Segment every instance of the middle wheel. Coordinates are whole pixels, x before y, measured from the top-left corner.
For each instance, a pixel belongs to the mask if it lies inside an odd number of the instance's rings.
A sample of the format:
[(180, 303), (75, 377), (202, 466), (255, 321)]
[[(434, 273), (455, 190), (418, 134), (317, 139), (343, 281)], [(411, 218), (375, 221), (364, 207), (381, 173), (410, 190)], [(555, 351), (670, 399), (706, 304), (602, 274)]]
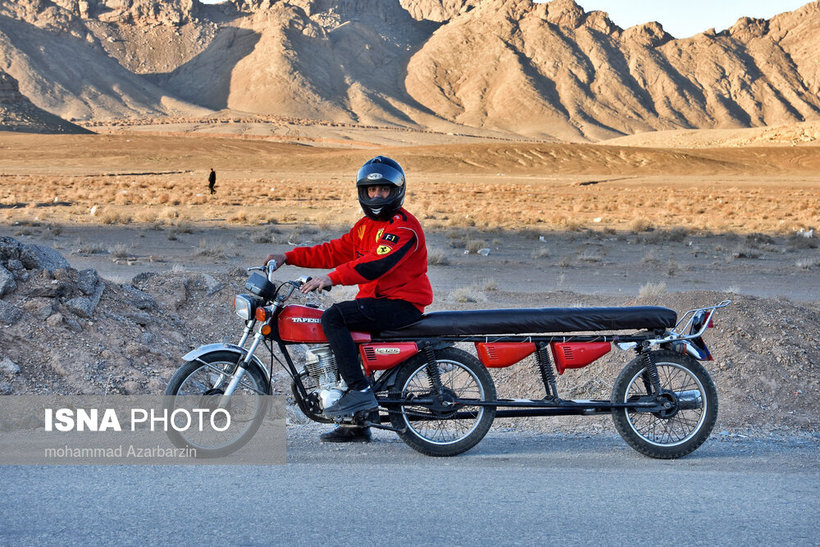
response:
[[(390, 399), (403, 398), (409, 402), (390, 409), (391, 426), (403, 430), (398, 434), (407, 445), (424, 454), (434, 456), (453, 456), (469, 450), (485, 436), (492, 424), (496, 411), (495, 406), (478, 406), (469, 402), (492, 401), (496, 400), (496, 391), (491, 375), (478, 359), (465, 351), (451, 347), (435, 351), (437, 369), (441, 380), (442, 392), (439, 398), (424, 355), (420, 354), (403, 365), (397, 375), (395, 386), (390, 393)], [(412, 400), (419, 400), (419, 404), (413, 404)]]

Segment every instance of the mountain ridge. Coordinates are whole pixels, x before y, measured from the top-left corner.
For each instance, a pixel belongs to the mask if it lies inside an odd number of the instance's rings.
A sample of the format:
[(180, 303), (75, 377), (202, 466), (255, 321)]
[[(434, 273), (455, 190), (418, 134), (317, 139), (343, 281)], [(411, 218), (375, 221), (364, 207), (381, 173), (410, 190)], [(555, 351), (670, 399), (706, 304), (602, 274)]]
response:
[(820, 0), (767, 20), (742, 18), (720, 34), (711, 29), (678, 41), (654, 21), (622, 29), (602, 11), (586, 11), (573, 0), (536, 4), (526, 0), (231, 0), (210, 6), (194, 0), (7, 0), (0, 2), (0, 68), (18, 80), (21, 92), (40, 108), (73, 121), (168, 116), (196, 116), (223, 109), (259, 114), (454, 132), (460, 128), (570, 141), (601, 140), (653, 130), (756, 127), (820, 119), (820, 62), (815, 53), (820, 47)]

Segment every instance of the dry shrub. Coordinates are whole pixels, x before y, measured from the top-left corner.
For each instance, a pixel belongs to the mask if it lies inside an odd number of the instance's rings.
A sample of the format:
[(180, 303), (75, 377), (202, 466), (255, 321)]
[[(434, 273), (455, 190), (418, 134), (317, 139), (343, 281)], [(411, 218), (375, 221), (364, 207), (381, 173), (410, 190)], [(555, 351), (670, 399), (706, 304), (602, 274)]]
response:
[(633, 220), (630, 226), (631, 231), (634, 233), (648, 232), (654, 230), (652, 223), (648, 220), (644, 218), (640, 218)]
[(63, 230), (62, 226), (53, 224), (47, 224), (44, 229), (43, 236), (50, 238), (58, 236), (62, 234)]
[(759, 259), (763, 254), (757, 250), (747, 247), (739, 247), (732, 253), (731, 257), (734, 259)]
[(487, 278), (489, 279), (484, 279), (475, 284), (478, 289), (487, 292), (497, 291), (497, 284), (495, 280), (491, 278)]
[(90, 242), (79, 240), (75, 241), (75, 246), (71, 254), (78, 254), (82, 255), (87, 254), (100, 254), (108, 252), (106, 248), (100, 244), (95, 242)]
[(488, 247), (487, 241), (475, 239), (467, 241), (465, 249), (470, 253), (475, 254), (480, 250)]
[(576, 232), (582, 231), (586, 228), (584, 222), (574, 219), (567, 219), (564, 225), (565, 229), (569, 231)]
[(586, 249), (578, 258), (579, 261), (591, 263), (598, 263), (603, 261), (603, 257), (598, 251), (590, 249)]
[(198, 247), (195, 252), (195, 255), (200, 257), (223, 258), (225, 257), (224, 251), (217, 247), (210, 245), (206, 240), (202, 239), (199, 243)]
[(485, 294), (479, 290), (474, 285), (472, 286), (459, 288), (450, 293), (449, 298), (451, 300), (462, 303), (471, 303), (486, 302), (487, 298)]
[(799, 233), (792, 233), (788, 240), (789, 247), (794, 250), (813, 249), (818, 248), (817, 238), (813, 237), (807, 237)]
[(657, 230), (649, 231), (643, 238), (644, 243), (659, 244), (673, 242), (680, 242), (684, 241), (688, 234), (688, 231), (684, 228), (672, 228), (674, 229), (662, 230)]
[(131, 249), (129, 245), (121, 243), (118, 243), (109, 249), (109, 252), (112, 257), (119, 259), (123, 259), (131, 257), (132, 255)]
[(243, 224), (248, 223), (248, 217), (247, 212), (241, 211), (228, 218), (228, 221), (232, 223)]
[(445, 252), (441, 250), (437, 249), (429, 249), (428, 252), (428, 264), (431, 265), (445, 266), (450, 264), (449, 258)]
[(652, 299), (661, 297), (667, 293), (667, 286), (665, 282), (654, 283), (650, 282), (641, 286), (639, 290), (639, 297), (643, 299)]
[(535, 259), (541, 259), (550, 257), (550, 252), (548, 248), (544, 247), (540, 247), (531, 253), (531, 257)]
[(113, 211), (105, 211), (98, 217), (100, 222), (103, 224), (130, 224), (133, 220), (131, 216), (129, 215)]
[(189, 223), (183, 222), (179, 222), (175, 224), (174, 223), (174, 227), (178, 233), (187, 234), (192, 234), (196, 232), (194, 226)]
[(282, 234), (281, 230), (273, 226), (268, 226), (260, 230), (253, 232), (250, 236), (250, 241), (254, 243), (268, 244), (269, 243), (275, 243), (277, 239), (277, 234)]

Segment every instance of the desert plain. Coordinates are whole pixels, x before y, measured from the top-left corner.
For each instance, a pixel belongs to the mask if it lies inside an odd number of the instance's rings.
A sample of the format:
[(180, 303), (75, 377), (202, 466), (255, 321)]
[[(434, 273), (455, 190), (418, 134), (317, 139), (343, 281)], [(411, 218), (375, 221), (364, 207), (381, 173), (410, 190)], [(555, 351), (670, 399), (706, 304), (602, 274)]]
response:
[[(777, 128), (654, 132), (593, 144), (544, 142), (338, 124), (299, 125), (246, 123), (228, 118), (222, 122), (94, 126), (94, 135), (37, 135), (0, 132), (0, 235), (57, 249), (76, 270), (93, 268), (106, 283), (100, 310), (126, 286), (155, 295), (158, 313), (175, 320), (173, 330), (161, 321), (128, 321), (113, 313), (47, 329), (30, 319), (3, 329), (4, 355), (20, 365), (21, 372), (7, 381), (8, 391), (159, 392), (190, 346), (238, 337), (240, 326), (229, 305), (232, 294), (243, 291), (243, 267), (257, 265), (267, 253), (337, 238), (361, 215), (353, 185), (357, 168), (377, 153), (393, 157), (405, 167), (408, 183), (407, 209), (420, 219), (426, 231), (435, 301), (429, 309), (659, 304), (679, 311), (732, 298), (707, 338), (717, 361), (709, 365), (722, 399), (718, 426), (725, 434), (786, 431), (812, 435), (818, 430), (817, 365), (820, 360), (820, 257), (816, 229), (820, 223), (820, 124), (794, 124)], [(617, 352), (595, 365), (558, 380), (566, 394), (591, 396), (612, 384), (600, 375), (613, 374), (632, 356)], [(494, 372), (500, 393), (515, 396), (538, 391), (537, 377), (525, 364)], [(562, 427), (587, 432), (610, 425), (570, 419), (520, 422), (533, 427)], [(185, 285), (184, 295), (169, 303), (160, 293), (177, 283)], [(216, 195), (208, 193), (207, 173), (212, 166), (217, 173)], [(350, 298), (356, 291), (340, 287), (330, 298)], [(281, 271), (283, 278), (309, 273), (292, 267)], [(152, 347), (120, 350), (124, 340)], [(12, 347), (28, 339), (26, 352)], [(49, 308), (69, 315), (58, 302)], [(25, 309), (24, 294), (15, 303)]]

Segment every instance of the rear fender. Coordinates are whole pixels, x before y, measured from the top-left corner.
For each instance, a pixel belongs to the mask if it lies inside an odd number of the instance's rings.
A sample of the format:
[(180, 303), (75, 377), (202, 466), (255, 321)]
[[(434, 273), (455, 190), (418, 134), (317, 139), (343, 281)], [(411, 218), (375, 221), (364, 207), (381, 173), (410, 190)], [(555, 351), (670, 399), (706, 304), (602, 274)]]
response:
[[(198, 361), (205, 354), (217, 352), (228, 352), (237, 355), (237, 361), (246, 359), (247, 354), (247, 350), (237, 345), (224, 343), (217, 343), (215, 344), (209, 344), (201, 346), (185, 354), (182, 359), (186, 361)], [(256, 365), (262, 372), (266, 380), (270, 383), (270, 377), (267, 370), (254, 354), (251, 358), (251, 364)]]

